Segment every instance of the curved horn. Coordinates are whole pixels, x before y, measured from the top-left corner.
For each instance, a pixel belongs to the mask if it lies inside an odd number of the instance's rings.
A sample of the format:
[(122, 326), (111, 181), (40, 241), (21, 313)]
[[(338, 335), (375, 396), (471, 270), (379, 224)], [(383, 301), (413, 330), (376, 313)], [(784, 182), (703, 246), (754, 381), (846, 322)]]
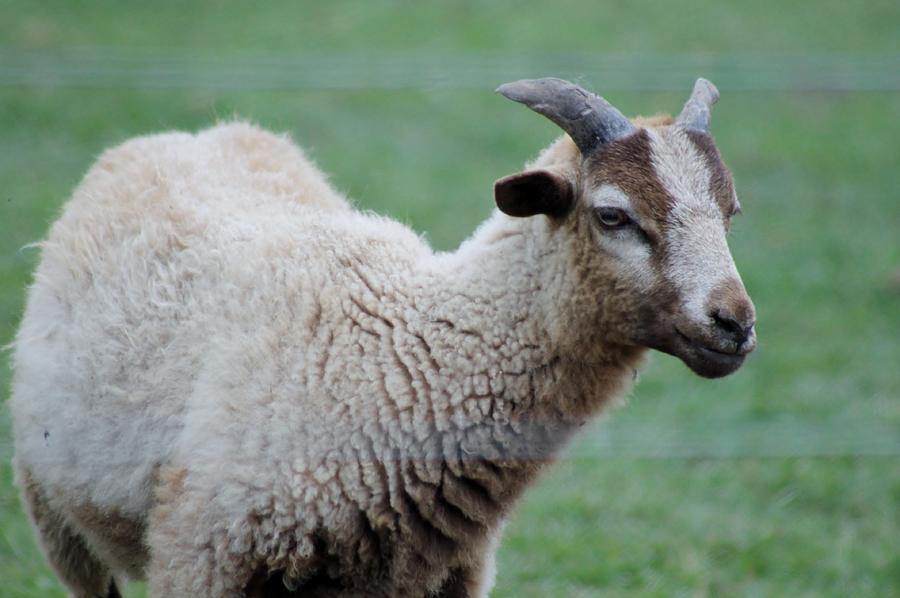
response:
[(599, 146), (628, 135), (636, 131), (636, 127), (620, 112), (605, 100), (570, 82), (555, 78), (545, 78), (530, 80), (521, 80), (501, 85), (496, 91), (507, 98), (525, 105), (548, 118), (569, 134), (585, 157)]
[(719, 91), (711, 82), (703, 78), (697, 78), (692, 93), (676, 120), (677, 124), (685, 128), (708, 132), (710, 127), (711, 108), (719, 100)]

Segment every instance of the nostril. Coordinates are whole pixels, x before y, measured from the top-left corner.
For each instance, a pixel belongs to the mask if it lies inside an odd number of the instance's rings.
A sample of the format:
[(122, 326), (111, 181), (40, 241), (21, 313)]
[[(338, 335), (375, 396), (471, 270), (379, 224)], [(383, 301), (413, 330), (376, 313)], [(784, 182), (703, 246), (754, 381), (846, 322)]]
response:
[(716, 310), (712, 315), (714, 322), (719, 328), (733, 336), (740, 343), (748, 338), (753, 328), (754, 322), (747, 324), (739, 322), (730, 314), (723, 310)]

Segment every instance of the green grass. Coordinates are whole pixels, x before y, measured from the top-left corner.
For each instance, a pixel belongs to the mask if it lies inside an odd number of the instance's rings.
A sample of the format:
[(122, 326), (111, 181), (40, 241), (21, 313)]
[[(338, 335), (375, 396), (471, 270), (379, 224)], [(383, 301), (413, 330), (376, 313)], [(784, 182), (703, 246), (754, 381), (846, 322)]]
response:
[[(718, 381), (699, 380), (673, 358), (656, 355), (625, 407), (581, 438), (567, 459), (528, 495), (509, 525), (499, 559), (498, 596), (890, 596), (900, 592), (900, 348), (900, 96), (895, 93), (730, 93), (726, 87), (714, 117), (715, 138), (736, 176), (744, 210), (731, 237), (732, 250), (759, 311), (760, 348), (737, 375)], [(0, 88), (0, 344), (13, 337), (36, 252), (19, 248), (41, 237), (68, 194), (99, 151), (130, 136), (170, 128), (196, 129), (236, 114), (293, 134), (360, 207), (392, 215), (423, 232), (438, 249), (452, 248), (490, 213), (492, 180), (514, 171), (557, 133), (551, 124), (485, 90), (248, 91)], [(414, 52), (563, 51), (794, 53), (896, 52), (897, 2), (754, 2), (732, 7), (715, 1), (537, 2), (378, 3), (364, 2), (233, 4), (215, 3), (20, 3), (0, 0), (0, 45), (20, 49), (63, 49), (77, 46), (191, 49), (315, 51), (375, 48)], [(56, 596), (63, 591), (39, 554), (12, 488), (8, 412), (0, 408), (0, 596)], [(610, 92), (607, 97), (629, 114), (678, 109), (689, 88), (683, 94)], [(7, 395), (9, 371), (0, 366), (0, 400)]]

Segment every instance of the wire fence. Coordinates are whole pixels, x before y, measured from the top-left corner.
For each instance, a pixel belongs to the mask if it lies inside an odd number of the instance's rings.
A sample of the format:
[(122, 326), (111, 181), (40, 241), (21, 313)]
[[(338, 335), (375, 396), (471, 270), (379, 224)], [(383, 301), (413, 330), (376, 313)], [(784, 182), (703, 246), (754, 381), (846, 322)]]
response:
[[(694, 421), (638, 419), (619, 413), (591, 425), (579, 435), (574, 443), (565, 453), (568, 459), (583, 460), (625, 458), (662, 460), (707, 459), (711, 460), (769, 458), (825, 458), (900, 457), (900, 430), (895, 423), (860, 416), (830, 421), (807, 421), (792, 416), (766, 421), (750, 421), (743, 419), (699, 419)], [(14, 453), (10, 435), (0, 433), (0, 459), (7, 459)]]
[(0, 87), (71, 88), (200, 89), (242, 91), (265, 90), (464, 89), (493, 89), (500, 81), (550, 75), (602, 84), (604, 89), (630, 91), (680, 91), (699, 74), (714, 80), (719, 87), (732, 91), (900, 92), (900, 54), (731, 54), (519, 52), (423, 52), (378, 50), (293, 53), (152, 48), (86, 47), (50, 50), (0, 49)]
[(569, 454), (576, 459), (623, 457), (663, 459), (719, 459), (799, 457), (808, 458), (852, 457), (900, 457), (900, 428), (874, 418), (855, 417), (838, 421), (815, 422), (792, 418), (783, 418), (766, 421), (751, 421), (735, 419), (685, 421), (638, 421), (627, 418), (617, 420), (614, 415), (609, 421), (601, 422), (575, 443)]
[[(604, 90), (681, 92), (698, 74), (712, 79), (722, 90), (752, 92), (900, 92), (900, 55), (799, 54), (726, 54), (437, 52), (365, 51), (289, 53), (152, 48), (138, 49), (90, 47), (53, 50), (0, 49), (0, 88), (42, 88), (189, 89), (231, 91), (288, 90), (447, 90), (492, 89), (501, 81), (550, 75), (602, 84)], [(900, 457), (900, 428), (876, 417), (828, 422), (810, 422), (794, 418), (771, 421), (710, 421), (674, 422), (639, 420), (618, 414), (585, 432), (569, 451), (570, 458), (586, 459), (622, 457), (658, 459), (794, 457)], [(12, 445), (0, 438), (0, 456), (12, 454)]]

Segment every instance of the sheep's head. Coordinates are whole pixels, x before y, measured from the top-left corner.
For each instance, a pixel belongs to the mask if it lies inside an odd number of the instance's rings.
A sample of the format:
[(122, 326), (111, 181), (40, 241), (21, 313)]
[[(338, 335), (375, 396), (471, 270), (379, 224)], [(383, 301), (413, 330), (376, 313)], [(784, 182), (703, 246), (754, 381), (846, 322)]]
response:
[(714, 85), (701, 78), (678, 118), (632, 123), (606, 101), (573, 84), (555, 78), (509, 83), (497, 89), (502, 94), (550, 118), (568, 133), (575, 145), (559, 160), (498, 180), (494, 189), (498, 207), (508, 215), (522, 217), (546, 214), (554, 228), (571, 241), (576, 283), (582, 302), (571, 309), (590, 311), (589, 300), (604, 304), (597, 312), (604, 335), (622, 343), (657, 349), (677, 356), (701, 376), (718, 377), (733, 373), (755, 347), (755, 310), (736, 269), (725, 236), (739, 207), (730, 172), (723, 163), (709, 131), (710, 108), (719, 97)]

